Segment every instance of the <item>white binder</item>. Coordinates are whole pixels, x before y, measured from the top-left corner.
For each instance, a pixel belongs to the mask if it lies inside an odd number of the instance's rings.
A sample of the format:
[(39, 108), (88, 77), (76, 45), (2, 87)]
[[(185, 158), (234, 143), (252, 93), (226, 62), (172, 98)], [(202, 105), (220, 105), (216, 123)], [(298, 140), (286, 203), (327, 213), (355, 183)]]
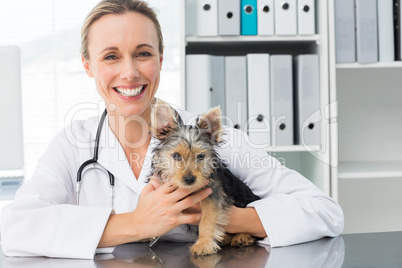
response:
[(240, 0), (218, 0), (218, 23), (219, 35), (240, 35)]
[(301, 35), (314, 35), (315, 33), (315, 0), (298, 0), (297, 19), (298, 17), (298, 34)]
[(293, 110), (293, 84), (292, 55), (272, 55), (270, 58), (271, 99), (271, 135), (272, 139), (271, 142), (273, 147), (280, 146), (288, 146), (294, 144), (294, 137), (293, 133), (294, 129)]
[(269, 54), (248, 54), (247, 57), (248, 103), (248, 132), (251, 142), (262, 147), (266, 147), (270, 146), (270, 99), (269, 58)]
[(295, 57), (295, 76), (294, 90), (295, 106), (295, 144), (298, 144), (306, 146), (320, 146), (320, 132), (321, 128), (320, 123), (321, 119), (320, 104), (319, 57), (319, 55), (300, 55)]
[(296, 0), (274, 0), (275, 14), (275, 35), (297, 35), (297, 13), (296, 11), (297, 7)]
[(211, 108), (212, 104), (212, 94), (211, 90), (212, 86), (212, 74), (211, 70), (212, 60), (212, 56), (208, 55), (187, 55), (186, 58), (186, 109), (191, 112), (198, 114), (202, 114), (206, 112)]
[(246, 60), (246, 56), (225, 56), (225, 86), (226, 108), (226, 113), (227, 119), (222, 121), (225, 125), (246, 131), (247, 113), (247, 79)]
[(186, 12), (185, 10), (186, 18), (186, 36), (218, 36), (218, 0), (186, 0), (185, 4)]
[(356, 55), (355, 48), (356, 50), (355, 27), (355, 11), (354, 0), (334, 0), (335, 8), (335, 36), (336, 58), (336, 63), (348, 63), (356, 61)]
[(391, 62), (395, 60), (395, 56), (394, 51), (395, 48), (394, 43), (394, 29), (393, 4), (393, 0), (381, 0), (377, 2), (378, 14), (378, 36), (379, 62)]
[(258, 35), (273, 35), (275, 34), (274, 23), (274, 0), (257, 0), (257, 5), (258, 11), (257, 9), (258, 31)]
[(13, 170), (22, 170), (24, 166), (23, 141), (22, 112), (21, 79), (20, 49), (16, 46), (0, 46), (0, 82), (0, 122), (1, 126), (0, 137), (0, 171), (4, 170), (8, 171)]
[(211, 89), (212, 87), (212, 95), (211, 106), (213, 107), (220, 106), (220, 108), (223, 114), (227, 113), (226, 112), (225, 97), (225, 57), (223, 56), (211, 56), (212, 58), (211, 65), (212, 78), (211, 80), (212, 84)]
[(377, 19), (377, 0), (356, 0), (356, 41), (357, 61), (361, 63), (372, 63), (378, 61), (378, 48)]

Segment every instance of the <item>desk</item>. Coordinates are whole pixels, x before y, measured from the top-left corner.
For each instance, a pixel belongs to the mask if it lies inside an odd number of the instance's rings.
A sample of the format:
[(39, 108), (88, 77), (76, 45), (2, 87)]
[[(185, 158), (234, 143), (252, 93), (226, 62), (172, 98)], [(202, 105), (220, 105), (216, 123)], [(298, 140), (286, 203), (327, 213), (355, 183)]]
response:
[(160, 242), (149, 251), (148, 244), (129, 244), (118, 246), (112, 254), (104, 254), (96, 255), (94, 260), (58, 259), (40, 257), (32, 258), (13, 258), (5, 257), (3, 253), (0, 254), (0, 260), (3, 268), (19, 268), (23, 267), (36, 268), (42, 268), (55, 267), (59, 268), (70, 267), (97, 268), (115, 268), (134, 267), (143, 268), (160, 267), (185, 268), (189, 267), (196, 268), (229, 267), (244, 268), (257, 268), (261, 267), (278, 268), (328, 268), (351, 267), (374, 267), (385, 268), (402, 267), (402, 232), (390, 232), (386, 233), (360, 234), (349, 234), (334, 238), (326, 238), (311, 242), (293, 246), (272, 249), (257, 245), (246, 248), (225, 248), (218, 254), (204, 257), (192, 258), (188, 253), (188, 243), (176, 243)]

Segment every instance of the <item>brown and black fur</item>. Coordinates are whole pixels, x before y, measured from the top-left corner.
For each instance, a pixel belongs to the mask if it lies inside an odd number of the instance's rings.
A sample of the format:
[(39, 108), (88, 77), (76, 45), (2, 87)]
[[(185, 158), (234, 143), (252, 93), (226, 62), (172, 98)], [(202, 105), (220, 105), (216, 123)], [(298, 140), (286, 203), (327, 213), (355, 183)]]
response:
[(207, 255), (215, 253), (220, 249), (220, 245), (245, 246), (252, 245), (256, 241), (252, 236), (245, 234), (230, 235), (225, 233), (222, 227), (227, 224), (229, 208), (233, 205), (243, 208), (251, 202), (260, 199), (240, 180), (231, 173), (224, 162), (219, 157), (216, 148), (223, 142), (221, 138), (222, 134), (220, 118), (221, 114), (219, 108), (212, 109), (204, 115), (200, 116), (194, 126), (183, 124), (181, 118), (174, 109), (158, 99), (151, 113), (151, 132), (160, 142), (154, 149), (154, 155), (152, 160), (153, 176), (164, 182), (168, 181), (178, 188), (198, 189), (209, 179), (209, 187), (213, 190), (212, 194), (201, 202), (202, 218), (199, 225), (199, 237), (195, 244), (189, 249), (193, 255)]

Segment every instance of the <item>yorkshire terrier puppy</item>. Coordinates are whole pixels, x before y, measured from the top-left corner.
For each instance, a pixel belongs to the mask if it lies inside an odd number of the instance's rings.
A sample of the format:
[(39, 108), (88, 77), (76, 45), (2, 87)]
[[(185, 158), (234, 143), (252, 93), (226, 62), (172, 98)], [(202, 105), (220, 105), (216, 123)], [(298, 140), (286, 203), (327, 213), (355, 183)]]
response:
[(179, 115), (172, 107), (158, 99), (151, 113), (151, 132), (160, 143), (154, 149), (154, 155), (152, 161), (152, 174), (163, 183), (168, 181), (178, 188), (199, 189), (208, 180), (213, 193), (200, 203), (202, 215), (198, 230), (198, 241), (189, 249), (193, 255), (206, 255), (213, 254), (220, 250), (220, 245), (228, 245), (241, 247), (251, 245), (255, 242), (255, 238), (247, 234), (226, 234), (223, 228), (228, 222), (229, 210), (232, 205), (243, 208), (251, 202), (260, 199), (239, 179), (234, 176), (219, 157), (216, 149), (222, 142), (221, 112), (218, 107), (213, 109), (198, 118), (195, 126), (184, 125)]

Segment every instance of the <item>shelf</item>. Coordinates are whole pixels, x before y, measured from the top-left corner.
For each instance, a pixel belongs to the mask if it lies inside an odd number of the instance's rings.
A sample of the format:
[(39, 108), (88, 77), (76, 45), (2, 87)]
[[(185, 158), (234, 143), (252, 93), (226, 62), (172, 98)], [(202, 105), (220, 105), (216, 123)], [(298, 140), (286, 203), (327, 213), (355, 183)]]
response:
[(20, 170), (0, 170), (0, 181), (3, 178), (13, 178), (13, 177), (17, 178), (19, 177), (23, 177), (25, 172), (24, 171), (23, 169), (18, 169)]
[(285, 146), (269, 147), (264, 149), (268, 152), (308, 152), (319, 151), (321, 147), (317, 146), (311, 146), (309, 147), (301, 145), (296, 145), (292, 146)]
[(392, 68), (402, 68), (402, 61), (396, 61), (394, 62), (381, 62), (362, 64), (364, 63), (356, 63), (358, 62), (352, 63), (346, 63), (336, 64), (336, 68), (339, 69), (373, 69)]
[(396, 161), (394, 162), (340, 162), (338, 168), (338, 179), (371, 179), (380, 178), (402, 178), (402, 161)]
[(185, 48), (186, 54), (200, 54), (223, 55), (244, 55), (247, 53), (259, 53), (282, 54), (289, 54), (293, 55), (304, 54), (316, 54), (318, 50), (320, 35), (302, 36), (260, 36), (214, 36), (210, 37), (204, 36), (187, 36), (185, 39), (186, 43)]
[(256, 36), (202, 36), (187, 36), (185, 40), (188, 43), (212, 43), (219, 42), (217, 43), (226, 42), (231, 42), (229, 43), (238, 42), (314, 42), (319, 41), (320, 38), (319, 35), (302, 36), (296, 35), (298, 36), (260, 36), (256, 35)]

